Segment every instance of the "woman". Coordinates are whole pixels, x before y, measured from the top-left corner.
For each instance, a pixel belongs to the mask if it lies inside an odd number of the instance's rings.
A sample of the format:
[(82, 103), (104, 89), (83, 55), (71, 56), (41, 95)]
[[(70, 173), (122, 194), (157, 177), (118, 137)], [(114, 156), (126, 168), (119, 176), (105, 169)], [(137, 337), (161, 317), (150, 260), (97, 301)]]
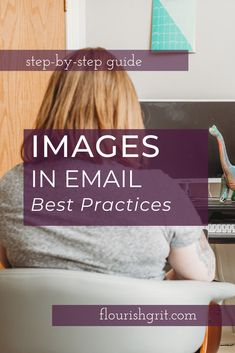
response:
[[(35, 267), (83, 270), (141, 278), (168, 279), (189, 279), (210, 281), (214, 279), (215, 269), (215, 260), (214, 255), (201, 229), (197, 227), (138, 227), (134, 226), (122, 227), (31, 227), (23, 225), (23, 176), (22, 165), (18, 165), (6, 174), (0, 182), (0, 260), (5, 266), (18, 267)], [(79, 71), (60, 72), (56, 71), (52, 75), (37, 118), (35, 129), (140, 129), (144, 127), (140, 107), (134, 87), (126, 72), (120, 71), (77, 72)], [(164, 269), (167, 258), (172, 268), (166, 275)]]

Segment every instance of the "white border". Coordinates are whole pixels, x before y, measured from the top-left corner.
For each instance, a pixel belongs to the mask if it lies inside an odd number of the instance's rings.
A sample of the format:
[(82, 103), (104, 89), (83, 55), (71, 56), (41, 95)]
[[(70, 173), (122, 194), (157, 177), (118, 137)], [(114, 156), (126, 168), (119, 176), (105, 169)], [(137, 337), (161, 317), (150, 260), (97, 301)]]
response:
[(66, 49), (73, 50), (84, 48), (86, 45), (86, 0), (66, 0), (66, 7), (67, 9), (65, 18), (66, 28)]

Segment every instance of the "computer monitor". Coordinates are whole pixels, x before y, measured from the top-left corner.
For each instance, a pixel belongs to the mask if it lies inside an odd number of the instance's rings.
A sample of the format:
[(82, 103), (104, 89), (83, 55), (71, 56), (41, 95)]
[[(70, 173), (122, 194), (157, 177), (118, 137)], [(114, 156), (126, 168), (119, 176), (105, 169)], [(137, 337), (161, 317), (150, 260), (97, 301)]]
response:
[[(208, 129), (211, 125), (216, 125), (223, 135), (224, 137), (228, 153), (231, 163), (235, 164), (235, 101), (231, 101), (227, 102), (223, 101), (147, 101), (141, 101), (141, 105), (144, 117), (145, 127), (151, 129)], [(217, 143), (215, 138), (209, 135), (208, 155), (209, 161), (209, 178), (214, 179), (221, 178), (222, 172), (220, 163)]]

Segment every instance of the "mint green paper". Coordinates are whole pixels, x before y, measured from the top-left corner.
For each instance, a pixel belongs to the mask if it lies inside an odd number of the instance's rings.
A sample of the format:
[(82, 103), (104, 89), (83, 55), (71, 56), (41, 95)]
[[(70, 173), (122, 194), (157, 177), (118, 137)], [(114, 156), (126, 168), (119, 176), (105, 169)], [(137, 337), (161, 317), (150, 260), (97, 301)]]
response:
[(189, 51), (193, 51), (192, 45), (188, 41), (177, 24), (176, 24), (174, 20), (170, 15), (162, 4), (160, 0), (153, 0), (153, 6), (152, 29), (152, 39), (151, 48), (152, 50), (161, 51), (167, 50), (174, 51), (182, 50)]

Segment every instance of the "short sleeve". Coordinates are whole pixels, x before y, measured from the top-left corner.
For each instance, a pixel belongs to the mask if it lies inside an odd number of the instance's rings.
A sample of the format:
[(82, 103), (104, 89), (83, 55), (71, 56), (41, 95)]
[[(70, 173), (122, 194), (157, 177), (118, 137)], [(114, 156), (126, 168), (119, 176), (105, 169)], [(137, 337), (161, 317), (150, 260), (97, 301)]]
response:
[(11, 178), (9, 177), (10, 173), (9, 175), (10, 172), (9, 172), (3, 176), (0, 180), (0, 245), (5, 246), (4, 242), (5, 242), (6, 235), (7, 231), (7, 218), (9, 213), (11, 209), (11, 196), (10, 198)]
[[(198, 213), (189, 197), (185, 193), (185, 192), (179, 185), (176, 181), (165, 174), (164, 177), (167, 182), (168, 187), (167, 191), (169, 195), (176, 195), (175, 199), (178, 205), (182, 205), (181, 210), (179, 207), (175, 212), (175, 219), (177, 223), (178, 218), (182, 219), (182, 210), (184, 210), (185, 226), (182, 221), (182, 225), (166, 225), (165, 232), (168, 242), (171, 247), (179, 247), (177, 248), (188, 246), (199, 241), (203, 231), (202, 222)], [(189, 218), (190, 223), (186, 223)], [(192, 220), (192, 226), (190, 224)], [(177, 191), (174, 193), (173, 191)]]
[(196, 226), (176, 226), (174, 227), (167, 227), (166, 231), (168, 240), (170, 246), (178, 248), (188, 246), (199, 241), (202, 231), (202, 227)]
[(16, 215), (16, 211), (22, 204), (22, 192), (23, 178), (22, 165), (18, 165), (5, 174), (0, 180), (0, 245), (5, 246), (5, 242), (7, 241), (8, 235), (9, 222), (15, 219)]

